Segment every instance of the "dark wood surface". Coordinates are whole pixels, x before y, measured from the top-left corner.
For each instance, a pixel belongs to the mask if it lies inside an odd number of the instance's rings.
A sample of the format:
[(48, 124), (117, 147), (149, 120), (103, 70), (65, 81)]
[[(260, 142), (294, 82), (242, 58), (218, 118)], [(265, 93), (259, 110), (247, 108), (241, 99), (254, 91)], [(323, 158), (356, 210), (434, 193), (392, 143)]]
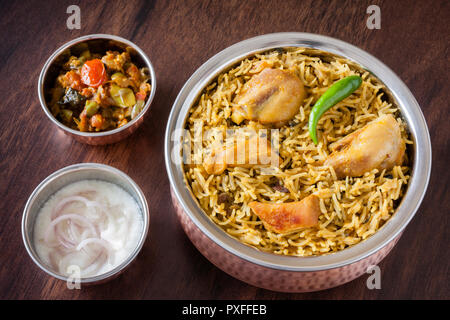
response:
[[(449, 281), (449, 156), (449, 31), (450, 1), (251, 1), (229, 0), (222, 1), (0, 1), (0, 90), (1, 94), (0, 115), (0, 298), (5, 299), (321, 299), (446, 299), (450, 298)], [(191, 74), (212, 55), (241, 40), (262, 34), (283, 31), (303, 31), (331, 36), (351, 43), (373, 54), (396, 72), (412, 91), (422, 108), (430, 130), (433, 148), (433, 168), (429, 188), (420, 209), (391, 253), (380, 264), (382, 289), (370, 291), (366, 286), (367, 275), (339, 287), (321, 292), (300, 294), (283, 294), (256, 288), (234, 279), (211, 264), (198, 252), (185, 235), (177, 220), (170, 201), (169, 186), (163, 159), (163, 142), (166, 123), (172, 105), (180, 89)], [(65, 283), (51, 278), (36, 267), (27, 254), (22, 242), (20, 224), (25, 202), (38, 183), (57, 169), (79, 162), (96, 162), (111, 165), (129, 174), (143, 190), (149, 202), (151, 217), (149, 236), (135, 263), (120, 277), (103, 285), (84, 287), (80, 290), (68, 290)], [(55, 49), (73, 38), (92, 33), (116, 34), (133, 41), (147, 53), (156, 68), (158, 88), (150, 113), (143, 125), (130, 138), (113, 145), (96, 147), (80, 144), (56, 130), (42, 111), (37, 96), (37, 80), (43, 64)], [(366, 26), (366, 9), (372, 3), (381, 7), (381, 30), (369, 30)], [(66, 29), (67, 6), (78, 3), (81, 9), (81, 30)]]

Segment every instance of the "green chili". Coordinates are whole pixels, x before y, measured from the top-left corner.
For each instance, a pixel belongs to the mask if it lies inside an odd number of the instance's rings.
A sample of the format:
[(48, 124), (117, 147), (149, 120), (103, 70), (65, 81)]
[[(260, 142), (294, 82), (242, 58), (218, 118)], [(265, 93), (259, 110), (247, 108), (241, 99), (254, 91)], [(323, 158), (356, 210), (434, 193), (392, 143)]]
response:
[(318, 100), (313, 107), (309, 119), (309, 132), (310, 136), (315, 144), (318, 145), (317, 132), (316, 128), (319, 120), (324, 113), (339, 102), (347, 97), (357, 89), (358, 89), (362, 82), (361, 77), (357, 76), (349, 76), (334, 83)]

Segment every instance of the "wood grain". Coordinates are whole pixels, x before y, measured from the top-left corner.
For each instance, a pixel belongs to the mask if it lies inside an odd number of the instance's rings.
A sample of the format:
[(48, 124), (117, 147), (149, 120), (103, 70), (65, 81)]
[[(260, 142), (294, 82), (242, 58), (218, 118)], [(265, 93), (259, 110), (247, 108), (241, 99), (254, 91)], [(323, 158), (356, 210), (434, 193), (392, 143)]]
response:
[[(450, 299), (449, 280), (449, 198), (448, 186), (450, 182), (448, 166), (450, 145), (448, 71), (450, 2), (446, 1), (267, 1), (100, 1), (79, 3), (81, 10), (81, 30), (67, 30), (66, 25), (66, 8), (76, 1), (0, 1), (0, 38), (0, 89), (2, 98), (0, 108), (0, 166), (1, 172), (0, 195), (0, 299), (284, 299)], [(170, 202), (169, 185), (163, 159), (163, 143), (166, 120), (177, 94), (187, 79), (200, 65), (217, 52), (243, 39), (262, 34), (282, 31), (302, 31), (332, 36), (351, 43), (373, 54), (396, 72), (412, 91), (422, 108), (430, 130), (433, 148), (433, 169), (428, 191), (418, 213), (407, 228), (397, 246), (380, 265), (382, 272), (382, 290), (368, 290), (364, 276), (340, 287), (325, 291), (305, 294), (281, 294), (253, 287), (232, 278), (209, 263), (193, 246), (182, 231)], [(130, 269), (118, 278), (106, 284), (68, 291), (65, 283), (51, 278), (38, 269), (27, 255), (21, 239), (20, 226), (22, 211), (28, 196), (41, 180), (56, 170), (77, 162), (97, 162), (114, 166), (130, 175), (143, 190), (149, 202), (151, 217), (149, 236), (141, 253)], [(107, 33), (119, 35), (134, 42), (148, 54), (156, 70), (158, 87), (150, 115), (142, 126), (131, 137), (114, 145), (97, 147), (80, 144), (57, 131), (42, 112), (37, 95), (37, 79), (44, 62), (57, 47), (76, 37), (92, 33)], [(377, 3), (381, 9), (381, 30), (366, 29), (366, 7)]]

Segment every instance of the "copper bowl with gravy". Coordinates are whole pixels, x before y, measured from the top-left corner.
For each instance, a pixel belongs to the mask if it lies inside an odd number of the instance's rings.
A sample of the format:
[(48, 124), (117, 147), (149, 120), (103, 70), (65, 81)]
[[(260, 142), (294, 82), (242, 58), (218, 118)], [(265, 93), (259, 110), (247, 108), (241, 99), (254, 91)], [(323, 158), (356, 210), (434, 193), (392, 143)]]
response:
[[(156, 75), (152, 63), (143, 50), (133, 43), (123, 38), (114, 35), (100, 34), (93, 34), (77, 38), (65, 44), (59, 48), (48, 58), (40, 74), (38, 82), (38, 94), (41, 106), (50, 121), (66, 134), (72, 137), (79, 142), (94, 145), (102, 145), (114, 143), (126, 138), (131, 134), (143, 123), (145, 116), (148, 112), (156, 91)], [(69, 128), (56, 119), (48, 107), (49, 98), (49, 90), (53, 85), (63, 62), (63, 58), (68, 49), (76, 52), (81, 44), (86, 44), (96, 52), (104, 52), (107, 50), (121, 49), (129, 52), (132, 60), (139, 67), (144, 67), (148, 68), (150, 76), (151, 91), (141, 112), (132, 120), (125, 125), (112, 130), (97, 132), (83, 132)]]
[[(201, 253), (216, 266), (237, 279), (258, 287), (281, 292), (305, 292), (323, 290), (344, 284), (366, 273), (373, 266), (378, 264), (392, 249), (400, 238), (403, 231), (418, 210), (427, 188), (431, 169), (431, 145), (427, 125), (418, 103), (407, 87), (392, 70), (370, 54), (348, 43), (329, 37), (306, 33), (275, 33), (252, 38), (233, 45), (218, 53), (201, 66), (190, 78), (181, 90), (174, 104), (167, 124), (165, 140), (165, 162), (171, 186), (172, 201), (179, 220), (188, 237)], [(306, 257), (284, 256), (260, 251), (244, 244), (230, 236), (215, 224), (204, 212), (193, 195), (185, 179), (181, 158), (181, 131), (185, 126), (190, 109), (206, 86), (218, 75), (246, 57), (271, 49), (287, 47), (303, 47), (310, 48), (341, 57), (370, 72), (385, 85), (389, 97), (395, 101), (406, 123), (414, 144), (411, 149), (412, 169), (410, 181), (406, 191), (392, 218), (379, 230), (367, 239), (345, 249), (334, 253)]]

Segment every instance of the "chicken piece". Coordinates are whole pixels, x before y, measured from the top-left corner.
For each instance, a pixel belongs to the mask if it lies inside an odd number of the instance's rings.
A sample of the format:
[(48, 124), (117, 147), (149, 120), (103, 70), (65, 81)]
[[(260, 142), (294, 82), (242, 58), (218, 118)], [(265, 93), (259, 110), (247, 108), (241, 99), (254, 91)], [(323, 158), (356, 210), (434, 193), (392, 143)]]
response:
[(303, 83), (297, 76), (288, 71), (277, 69), (266, 68), (258, 74), (253, 76), (244, 86), (239, 94), (235, 98), (233, 103), (238, 104), (232, 107), (232, 119), (236, 124), (240, 124), (244, 119), (258, 121), (263, 124), (273, 124), (277, 126), (281, 126), (295, 116), (298, 112), (300, 106), (306, 95)]
[(282, 159), (272, 151), (269, 138), (261, 138), (257, 135), (253, 135), (252, 137), (248, 138), (237, 139), (232, 145), (224, 146), (211, 150), (210, 154), (206, 156), (203, 166), (205, 170), (208, 174), (213, 174), (218, 175), (224, 172), (229, 167), (244, 167), (249, 168), (255, 165), (259, 165), (276, 166), (282, 163)]
[(248, 204), (249, 206), (258, 217), (262, 220), (264, 225), (267, 230), (278, 233), (283, 233), (295, 231), (302, 228), (311, 227), (318, 224), (318, 218), (321, 212), (318, 197), (314, 195), (310, 195), (300, 201), (284, 203), (265, 203), (254, 201)]
[(346, 176), (356, 177), (361, 176), (366, 172), (370, 171), (376, 168), (380, 170), (389, 169), (397, 165), (401, 165), (403, 161), (406, 147), (401, 135), (400, 125), (392, 115), (383, 115), (360, 129), (348, 135), (330, 146), (333, 151), (325, 161), (325, 165), (333, 167), (338, 178), (342, 178)]

